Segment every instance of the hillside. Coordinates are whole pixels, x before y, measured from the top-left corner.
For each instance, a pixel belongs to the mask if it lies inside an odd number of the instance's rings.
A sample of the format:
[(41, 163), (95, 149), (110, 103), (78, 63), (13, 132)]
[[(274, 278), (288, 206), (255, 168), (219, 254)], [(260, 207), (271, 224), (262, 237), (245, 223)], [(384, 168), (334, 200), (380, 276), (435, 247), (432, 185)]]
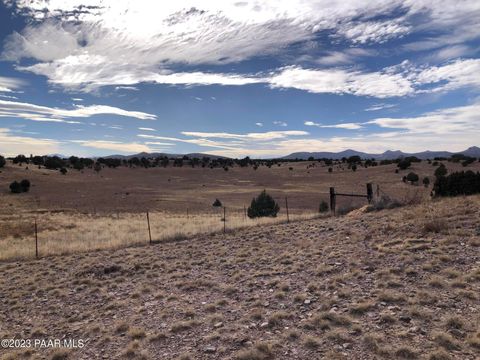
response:
[(371, 359), (376, 358), (421, 359), (477, 359), (480, 351), (480, 239), (480, 196), (465, 198), (445, 199), (426, 204), (368, 213), (357, 211), (343, 217), (250, 228), (233, 233), (197, 237), (189, 240), (123, 249), (45, 258), (35, 261), (0, 263), (0, 303), (0, 338), (65, 338), (86, 339), (87, 345), (81, 349), (67, 351), (46, 349), (3, 350), (3, 359), (20, 359), (32, 354), (39, 358), (72, 359), (231, 359), (249, 360), (272, 359)]
[(403, 157), (414, 156), (420, 159), (432, 159), (436, 157), (441, 157), (448, 158), (455, 154), (460, 154), (472, 157), (480, 157), (480, 148), (473, 146), (463, 151), (455, 153), (456, 152), (440, 151), (426, 151), (414, 153), (408, 153), (397, 150), (398, 151), (393, 151), (389, 150), (379, 154), (375, 153), (368, 153), (356, 151), (351, 149), (339, 152), (298, 152), (287, 155), (282, 159), (301, 159), (305, 160), (312, 156), (316, 159), (323, 158), (336, 159), (340, 159), (344, 157), (359, 156), (363, 159), (391, 160)]

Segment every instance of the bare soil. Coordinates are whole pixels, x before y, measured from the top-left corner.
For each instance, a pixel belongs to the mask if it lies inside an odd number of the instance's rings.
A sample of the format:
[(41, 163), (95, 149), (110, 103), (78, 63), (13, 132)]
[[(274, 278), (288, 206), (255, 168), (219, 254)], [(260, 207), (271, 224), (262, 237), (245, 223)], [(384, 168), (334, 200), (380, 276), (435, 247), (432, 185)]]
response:
[[(56, 359), (297, 359), (478, 359), (480, 355), (480, 196), (441, 200), (390, 210), (365, 213), (359, 211), (347, 216), (249, 228), (232, 233), (194, 237), (188, 240), (122, 249), (43, 258), (35, 261), (0, 263), (0, 338), (70, 338), (87, 340), (83, 349), (0, 349), (3, 359), (41, 358)], [(40, 182), (37, 189), (47, 186)]]

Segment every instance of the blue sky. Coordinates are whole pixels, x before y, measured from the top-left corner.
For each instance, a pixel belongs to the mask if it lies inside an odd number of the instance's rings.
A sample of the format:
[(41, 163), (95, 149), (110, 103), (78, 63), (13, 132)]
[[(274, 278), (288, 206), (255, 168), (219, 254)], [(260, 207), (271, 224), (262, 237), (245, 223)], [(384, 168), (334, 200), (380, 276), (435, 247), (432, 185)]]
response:
[(148, 151), (176, 153), (201, 152), (237, 157), (276, 157), (299, 151), (339, 151), (351, 148), (365, 152), (443, 150), (460, 151), (479, 143), (480, 103), (480, 1), (419, 0), (399, 1), (372, 0), (366, 3), (358, 1), (300, 0), (212, 1), (180, 0), (166, 4), (145, 0), (26, 1), (0, 0), (0, 154), (74, 154), (83, 156)]

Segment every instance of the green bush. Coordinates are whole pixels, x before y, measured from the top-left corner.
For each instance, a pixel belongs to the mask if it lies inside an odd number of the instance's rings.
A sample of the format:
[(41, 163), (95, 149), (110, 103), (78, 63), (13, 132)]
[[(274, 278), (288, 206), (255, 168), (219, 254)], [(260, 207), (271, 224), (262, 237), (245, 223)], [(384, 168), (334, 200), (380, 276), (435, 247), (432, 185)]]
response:
[(321, 201), (319, 207), (319, 212), (322, 213), (327, 212), (329, 210), (329, 206), (327, 202), (325, 201)]
[(20, 184), (22, 191), (23, 192), (28, 192), (30, 188), (30, 181), (26, 179), (25, 179), (21, 181)]
[(411, 172), (407, 174), (406, 179), (408, 181), (413, 185), (419, 181), (419, 177), (416, 173), (412, 172)]
[(216, 199), (212, 205), (214, 207), (221, 207), (222, 205), (221, 201), (218, 199)]
[(248, 218), (267, 217), (276, 217), (278, 212), (280, 208), (273, 198), (263, 190), (259, 196), (253, 199), (249, 208), (248, 209)]
[(12, 193), (21, 193), (22, 191), (22, 187), (19, 182), (15, 181), (11, 183), (9, 187)]
[(398, 162), (397, 166), (400, 170), (404, 170), (410, 167), (411, 165), (411, 161), (404, 159)]
[(0, 168), (4, 167), (6, 163), (6, 161), (4, 157), (0, 155)]

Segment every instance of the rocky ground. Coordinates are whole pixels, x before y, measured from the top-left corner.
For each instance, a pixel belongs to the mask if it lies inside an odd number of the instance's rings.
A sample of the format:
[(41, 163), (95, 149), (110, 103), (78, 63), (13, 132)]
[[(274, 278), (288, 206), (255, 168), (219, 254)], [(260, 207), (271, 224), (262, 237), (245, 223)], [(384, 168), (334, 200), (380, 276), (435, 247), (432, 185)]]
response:
[(84, 347), (75, 349), (47, 348), (0, 349), (2, 359), (42, 358), (51, 359), (232, 359), (245, 360), (278, 359), (479, 359), (480, 352), (480, 196), (442, 200), (419, 205), (367, 213), (357, 212), (341, 217), (252, 228), (225, 235), (220, 234), (149, 246), (45, 258), (35, 261), (0, 263), (0, 339), (83, 339), (86, 343)]

